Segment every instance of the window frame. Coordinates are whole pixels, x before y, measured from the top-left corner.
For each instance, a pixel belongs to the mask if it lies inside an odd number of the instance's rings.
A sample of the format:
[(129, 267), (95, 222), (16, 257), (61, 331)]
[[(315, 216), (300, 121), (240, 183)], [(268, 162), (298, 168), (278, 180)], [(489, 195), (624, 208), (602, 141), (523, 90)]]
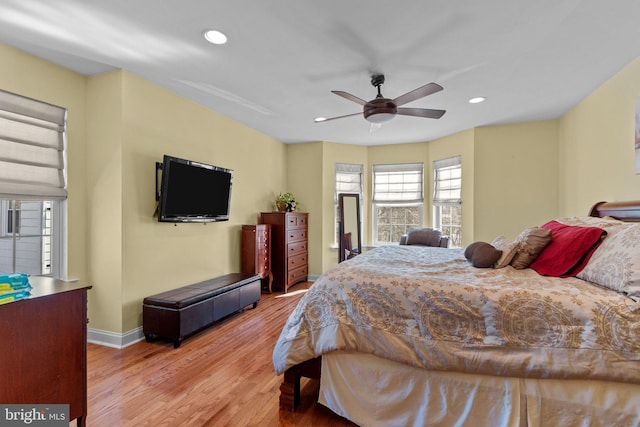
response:
[[(31, 199), (19, 200), (2, 198), (0, 202), (2, 213), (0, 217), (0, 223), (2, 227), (2, 233), (0, 233), (0, 241), (11, 241), (7, 244), (11, 259), (6, 263), (11, 266), (11, 271), (1, 271), (1, 273), (22, 273), (63, 278), (67, 278), (67, 243), (66, 222), (67, 200), (51, 200)], [(7, 229), (8, 220), (11, 210), (23, 212), (24, 208), (13, 209), (6, 206), (15, 206), (16, 201), (21, 204), (25, 202), (41, 202), (39, 215), (43, 215), (40, 222), (41, 234), (25, 234), (19, 227), (13, 229), (10, 234)], [(39, 255), (40, 271), (23, 271), (17, 268), (17, 260), (22, 256), (17, 243), (22, 239), (30, 239), (32, 238), (40, 238), (41, 248)], [(47, 220), (45, 216), (48, 203), (50, 207), (50, 232), (48, 235), (44, 230)], [(47, 245), (49, 250), (49, 268), (48, 272), (43, 263), (47, 257), (43, 251)], [(20, 225), (24, 225), (25, 221), (21, 218)]]
[[(360, 211), (362, 214), (363, 210), (364, 191), (363, 188), (364, 165), (360, 164), (356, 164), (336, 162), (335, 164), (334, 183), (334, 238), (333, 247), (339, 247), (339, 217), (338, 194), (342, 193), (359, 195)], [(339, 174), (359, 176), (358, 188), (354, 190), (353, 186), (350, 188), (346, 188), (349, 186), (341, 186), (339, 182), (345, 182), (338, 179)]]
[[(40, 238), (40, 274), (65, 279), (67, 278), (68, 249), (67, 154), (67, 109), (62, 107), (6, 91), (0, 89), (0, 138), (3, 147), (9, 155), (3, 157), (0, 161), (5, 171), (0, 177), (0, 205), (11, 204), (16, 202), (40, 202), (40, 233), (32, 233), (28, 236), (20, 233), (20, 229), (15, 228), (10, 236), (6, 233), (8, 224), (6, 216), (7, 212), (2, 212), (0, 224), (3, 228), (1, 234), (3, 239), (12, 239), (11, 249), (4, 251), (15, 271), (19, 254), (17, 242), (19, 238)], [(45, 232), (46, 225), (50, 226), (50, 272), (44, 273), (42, 264), (47, 257), (42, 248), (48, 244), (49, 236)], [(50, 219), (46, 218), (47, 212), (45, 205), (50, 204)], [(24, 225), (23, 217), (18, 226)]]
[[(386, 207), (418, 207), (418, 211), (419, 217), (415, 226), (422, 226), (424, 219), (424, 162), (419, 162), (415, 163), (380, 164), (372, 166), (373, 195), (372, 200), (372, 245), (379, 246), (391, 244), (398, 244), (400, 241), (382, 241), (378, 240), (378, 230), (380, 225), (378, 219), (378, 209)], [(419, 179), (415, 180), (404, 180), (419, 171)], [(402, 175), (401, 182), (391, 182), (394, 175), (399, 179), (398, 175)], [(388, 179), (377, 179), (380, 173), (380, 178), (385, 175)], [(411, 227), (405, 224), (406, 232)]]
[[(454, 156), (433, 161), (432, 172), (433, 170), (433, 189), (432, 208), (433, 212), (432, 227), (442, 231), (450, 237), (450, 247), (462, 247), (462, 214), (461, 210), (462, 206), (462, 160), (460, 155)], [(443, 215), (442, 211), (444, 207), (450, 207), (459, 209), (460, 224), (455, 225), (451, 224), (443, 225)], [(451, 233), (447, 232), (445, 228), (455, 228), (459, 229), (458, 239)], [(449, 176), (445, 178), (439, 178), (445, 172), (454, 172), (459, 170), (459, 173), (448, 174)]]

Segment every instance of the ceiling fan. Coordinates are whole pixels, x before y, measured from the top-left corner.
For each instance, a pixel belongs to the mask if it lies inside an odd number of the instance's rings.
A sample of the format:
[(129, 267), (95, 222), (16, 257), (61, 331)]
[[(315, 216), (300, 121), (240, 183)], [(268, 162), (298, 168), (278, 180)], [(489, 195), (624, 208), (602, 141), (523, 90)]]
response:
[(381, 87), (385, 80), (384, 74), (372, 75), (371, 84), (379, 90), (376, 98), (370, 101), (366, 101), (349, 93), (342, 91), (331, 91), (333, 93), (363, 106), (363, 111), (356, 113), (328, 118), (322, 118), (316, 119), (316, 122), (321, 122), (359, 115), (363, 114), (364, 118), (373, 124), (379, 125), (394, 118), (397, 114), (402, 115), (438, 119), (443, 116), (446, 111), (442, 110), (417, 108), (399, 108), (400, 106), (437, 92), (443, 90), (443, 87), (435, 83), (430, 83), (413, 90), (393, 99), (385, 98), (381, 93)]

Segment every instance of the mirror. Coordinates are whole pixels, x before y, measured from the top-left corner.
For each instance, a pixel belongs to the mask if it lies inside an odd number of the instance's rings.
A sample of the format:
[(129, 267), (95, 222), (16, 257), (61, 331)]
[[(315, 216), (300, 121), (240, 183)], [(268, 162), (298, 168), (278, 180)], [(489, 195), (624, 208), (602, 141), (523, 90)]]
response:
[(361, 244), (360, 225), (361, 221), (360, 214), (359, 194), (339, 193), (339, 202), (339, 262), (349, 259), (361, 253)]

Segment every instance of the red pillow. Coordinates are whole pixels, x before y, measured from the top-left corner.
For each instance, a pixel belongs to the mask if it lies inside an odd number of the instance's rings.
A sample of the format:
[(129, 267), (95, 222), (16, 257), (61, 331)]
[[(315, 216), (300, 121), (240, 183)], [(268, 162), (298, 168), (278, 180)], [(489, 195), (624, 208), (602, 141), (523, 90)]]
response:
[(542, 275), (558, 277), (567, 277), (576, 276), (585, 266), (592, 254), (602, 241), (607, 232), (601, 228), (595, 227), (571, 226), (554, 221), (550, 221), (540, 227), (552, 230), (552, 241), (529, 267)]

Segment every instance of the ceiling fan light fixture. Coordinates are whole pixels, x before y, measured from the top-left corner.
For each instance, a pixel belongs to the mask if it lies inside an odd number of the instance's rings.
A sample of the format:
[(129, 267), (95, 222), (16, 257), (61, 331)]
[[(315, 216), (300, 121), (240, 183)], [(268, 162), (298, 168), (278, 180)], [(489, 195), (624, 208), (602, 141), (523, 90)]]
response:
[(227, 42), (227, 36), (223, 33), (217, 30), (205, 30), (203, 33), (204, 38), (208, 41), (213, 44), (219, 45), (224, 44)]
[(475, 104), (484, 102), (487, 99), (484, 97), (476, 97), (469, 99), (468, 103)]
[(370, 122), (372, 123), (376, 123), (377, 124), (387, 122), (391, 120), (395, 117), (396, 113), (380, 112), (372, 112), (367, 115), (365, 112), (365, 119)]
[(397, 105), (391, 100), (380, 96), (375, 99), (370, 101), (364, 105), (363, 112), (364, 118), (371, 123), (383, 123), (392, 120), (397, 113)]

